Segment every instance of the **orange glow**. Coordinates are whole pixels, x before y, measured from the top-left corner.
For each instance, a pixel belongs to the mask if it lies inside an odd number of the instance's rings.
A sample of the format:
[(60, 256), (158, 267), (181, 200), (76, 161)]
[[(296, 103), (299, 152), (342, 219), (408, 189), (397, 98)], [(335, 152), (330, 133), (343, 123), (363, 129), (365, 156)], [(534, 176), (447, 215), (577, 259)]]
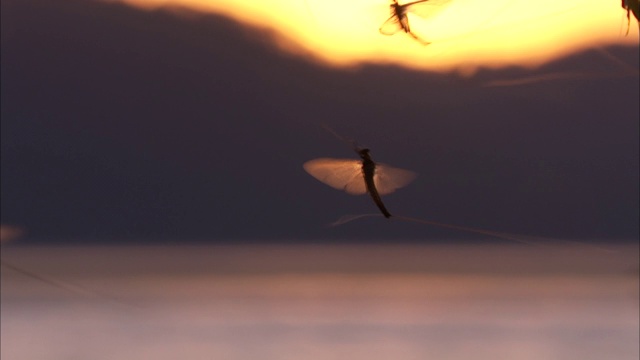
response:
[(0, 242), (4, 243), (12, 240), (18, 238), (24, 234), (24, 230), (22, 228), (14, 226), (8, 225), (0, 225)]
[(403, 33), (387, 36), (379, 34), (378, 28), (389, 16), (389, 1), (377, 0), (269, 0), (116, 0), (149, 10), (164, 7), (182, 7), (199, 12), (220, 14), (252, 26), (274, 29), (280, 35), (275, 45), (286, 51), (312, 57), (332, 66), (355, 66), (365, 63), (388, 63), (418, 69), (472, 73), (479, 67), (494, 68), (508, 66), (534, 67), (577, 51), (614, 44), (638, 46), (638, 27), (631, 23), (629, 35), (625, 36), (627, 29), (626, 11), (615, 1), (591, 0), (540, 0), (535, 2), (522, 0), (453, 0), (434, 16), (425, 19), (409, 14), (412, 31), (433, 43), (425, 47)]

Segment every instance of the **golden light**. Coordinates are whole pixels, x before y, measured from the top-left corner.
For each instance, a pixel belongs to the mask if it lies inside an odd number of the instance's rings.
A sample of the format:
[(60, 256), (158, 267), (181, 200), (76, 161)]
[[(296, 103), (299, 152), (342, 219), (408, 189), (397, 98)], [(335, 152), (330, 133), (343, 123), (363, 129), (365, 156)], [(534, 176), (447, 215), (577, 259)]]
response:
[(332, 66), (355, 66), (365, 63), (387, 63), (419, 69), (472, 73), (481, 66), (493, 68), (508, 66), (534, 67), (577, 51), (615, 44), (638, 47), (638, 27), (633, 18), (628, 36), (626, 12), (616, 0), (539, 0), (534, 2), (522, 0), (452, 0), (444, 5), (432, 16), (424, 19), (409, 13), (411, 30), (432, 43), (426, 47), (402, 32), (389, 37), (379, 33), (378, 28), (390, 16), (389, 9), (390, 1), (376, 0), (157, 0), (114, 0), (150, 10), (165, 7), (181, 7), (199, 12), (220, 14), (251, 26), (273, 29), (279, 36), (273, 42), (285, 51), (308, 56)]

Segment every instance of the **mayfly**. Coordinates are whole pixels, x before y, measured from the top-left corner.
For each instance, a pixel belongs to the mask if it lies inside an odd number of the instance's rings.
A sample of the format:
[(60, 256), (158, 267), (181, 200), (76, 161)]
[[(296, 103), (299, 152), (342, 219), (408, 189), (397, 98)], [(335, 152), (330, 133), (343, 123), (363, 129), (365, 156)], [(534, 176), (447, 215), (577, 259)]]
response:
[(628, 36), (630, 25), (631, 18), (630, 16), (632, 12), (637, 21), (639, 21), (639, 28), (640, 26), (640, 1), (638, 0), (622, 0), (621, 7), (627, 11), (627, 18), (628, 22), (627, 33)]
[(379, 196), (389, 194), (415, 180), (416, 174), (410, 171), (391, 167), (387, 165), (376, 163), (372, 160), (369, 149), (357, 147), (354, 149), (359, 155), (362, 160), (324, 158), (314, 159), (303, 164), (303, 168), (312, 176), (318, 180), (336, 189), (343, 190), (352, 195), (362, 195), (368, 193), (386, 218), (392, 217)]
[[(410, 171), (391, 167), (387, 165), (374, 162), (371, 158), (369, 149), (356, 147), (355, 151), (360, 155), (361, 160), (325, 158), (314, 159), (303, 164), (304, 169), (316, 179), (334, 188), (345, 191), (350, 194), (355, 195), (369, 194), (384, 216), (388, 219), (392, 216), (383, 203), (380, 196), (391, 193), (397, 189), (405, 186), (415, 179), (416, 174)], [(541, 238), (527, 239), (532, 237), (444, 223), (404, 216), (394, 216), (394, 218), (403, 221), (412, 222), (452, 229), (461, 231), (486, 235), (531, 245), (540, 245), (535, 240), (545, 240)], [(330, 225), (337, 226), (365, 216), (371, 216), (369, 214), (355, 216), (347, 215)], [(590, 246), (598, 250), (609, 251), (595, 246)]]
[(423, 18), (430, 16), (444, 8), (444, 4), (448, 3), (451, 0), (420, 0), (411, 2), (404, 4), (399, 4), (396, 0), (392, 0), (390, 7), (391, 16), (383, 23), (379, 29), (380, 33), (387, 35), (393, 35), (400, 31), (403, 31), (423, 45), (427, 45), (431, 43), (421, 38), (411, 31), (409, 23), (408, 12), (412, 13)]
[[(416, 174), (412, 171), (396, 168), (383, 164), (374, 162), (371, 157), (369, 149), (357, 146), (355, 142), (342, 137), (327, 126), (322, 126), (340, 140), (351, 143), (355, 152), (360, 156), (361, 160), (326, 158), (315, 159), (304, 163), (303, 168), (312, 176), (318, 180), (332, 187), (346, 192), (353, 195), (362, 195), (368, 193), (386, 218), (392, 217), (391, 213), (387, 210), (380, 196), (392, 193), (397, 189), (406, 186), (416, 178)], [(402, 221), (418, 223), (491, 236), (536, 246), (536, 241), (528, 240), (526, 236), (438, 222), (418, 218), (396, 215), (392, 218)], [(337, 221), (330, 226), (337, 226), (372, 214), (355, 215), (344, 216)], [(598, 250), (607, 250), (598, 247)]]

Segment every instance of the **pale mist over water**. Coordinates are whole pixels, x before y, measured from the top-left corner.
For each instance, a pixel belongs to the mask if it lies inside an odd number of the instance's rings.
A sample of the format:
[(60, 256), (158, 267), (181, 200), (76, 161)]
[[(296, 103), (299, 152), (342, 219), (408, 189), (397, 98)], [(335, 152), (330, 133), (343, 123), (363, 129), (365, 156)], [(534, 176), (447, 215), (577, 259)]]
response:
[(323, 359), (550, 359), (637, 359), (639, 331), (638, 244), (610, 247), (614, 252), (585, 247), (508, 245), (290, 245), (47, 247), (2, 246), (1, 359)]

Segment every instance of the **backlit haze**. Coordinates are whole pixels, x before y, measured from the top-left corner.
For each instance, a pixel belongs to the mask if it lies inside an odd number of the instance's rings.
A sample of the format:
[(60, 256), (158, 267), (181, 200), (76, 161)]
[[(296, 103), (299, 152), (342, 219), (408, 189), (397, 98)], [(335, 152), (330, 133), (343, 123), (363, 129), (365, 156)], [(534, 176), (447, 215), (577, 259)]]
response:
[[(469, 234), (427, 225), (369, 217), (327, 228), (345, 215), (380, 214), (367, 196), (351, 196), (322, 184), (304, 172), (303, 163), (319, 158), (359, 158), (349, 147), (326, 130), (326, 126), (370, 149), (374, 161), (418, 173), (414, 183), (382, 199), (391, 214), (500, 232), (575, 239), (638, 239), (638, 90), (638, 23), (614, 0), (590, 1), (450, 0), (425, 19), (408, 14), (412, 31), (432, 43), (426, 47), (403, 32), (385, 37), (378, 29), (389, 17), (389, 0), (162, 1), (158, 0), (2, 0), (1, 5), (2, 86), (1, 176), (3, 240), (12, 233), (13, 243), (48, 242), (185, 239), (194, 241), (312, 239), (430, 239), (465, 237)], [(25, 235), (18, 242), (15, 228)]]
[[(425, 47), (405, 33), (384, 36), (377, 31), (389, 16), (390, 0), (164, 0), (1, 0), (0, 263), (0, 359), (223, 359), (250, 360), (323, 359), (624, 360), (639, 359), (638, 250), (640, 207), (640, 137), (638, 23), (614, 0), (452, 0), (426, 20), (409, 14), (410, 29), (433, 44)], [(347, 138), (369, 149), (372, 161), (417, 173), (414, 182), (382, 198), (392, 217), (385, 220), (369, 196), (352, 196), (323, 184), (305, 172), (303, 164), (318, 158), (359, 159)]]
[(150, 10), (171, 7), (187, 16), (195, 16), (197, 12), (221, 14), (246, 24), (273, 30), (273, 41), (287, 51), (312, 57), (328, 64), (342, 66), (355, 66), (362, 63), (392, 63), (413, 68), (447, 71), (455, 70), (465, 73), (472, 73), (479, 67), (523, 66), (533, 67), (574, 52), (596, 47), (618, 44), (634, 45), (638, 43), (638, 28), (633, 20), (627, 36), (627, 21), (625, 12), (616, 1), (589, 0), (585, 1), (571, 0), (564, 1), (546, 0), (537, 1), (509, 0), (482, 1), (478, 0), (453, 0), (425, 19), (409, 13), (409, 19), (412, 31), (433, 44), (425, 47), (402, 32), (389, 36), (380, 35), (378, 28), (389, 16), (389, 2), (378, 0), (329, 1), (311, 0), (281, 0), (265, 1), (243, 0), (121, 0), (126, 3)]

